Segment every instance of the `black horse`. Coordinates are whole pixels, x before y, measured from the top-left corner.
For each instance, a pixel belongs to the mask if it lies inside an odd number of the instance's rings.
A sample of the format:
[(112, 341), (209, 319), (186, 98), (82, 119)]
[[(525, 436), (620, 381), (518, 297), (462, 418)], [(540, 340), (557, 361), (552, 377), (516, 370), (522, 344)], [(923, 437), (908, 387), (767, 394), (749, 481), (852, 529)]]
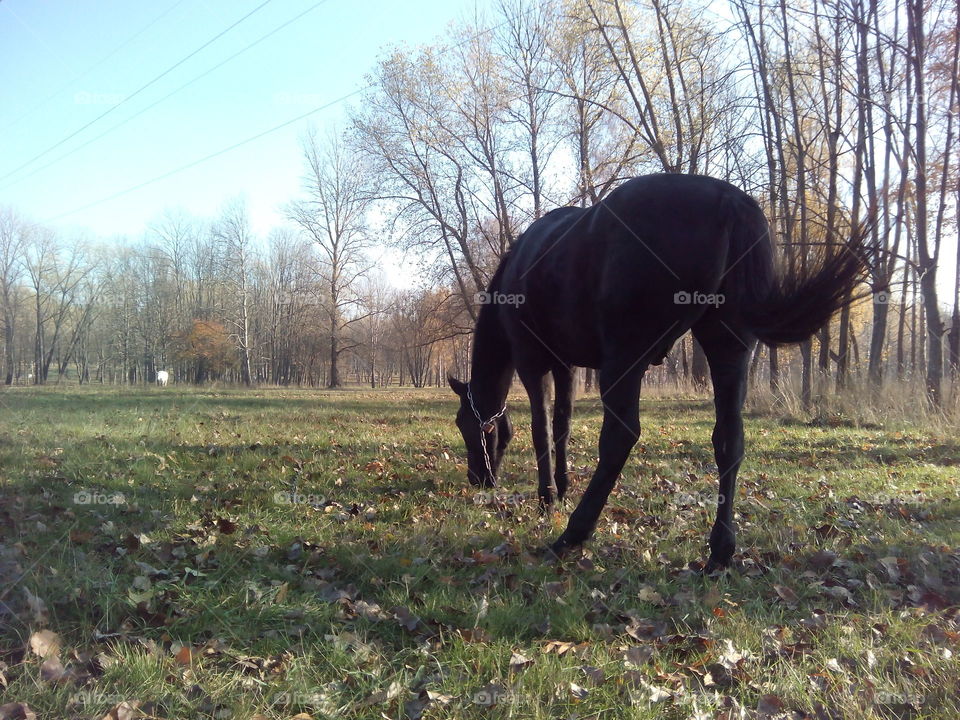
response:
[[(593, 208), (560, 208), (535, 221), (500, 262), (483, 299), (475, 330), (470, 382), (450, 378), (450, 385), (462, 400), (456, 421), (468, 450), (468, 479), (476, 486), (495, 487), (497, 470), (513, 431), (504, 406), (515, 370), (530, 396), (532, 433), (538, 464), (538, 495), (545, 508), (567, 491), (566, 447), (572, 408), (573, 365), (597, 369), (604, 415), (599, 444), (599, 465), (566, 528), (551, 548), (558, 556), (588, 539), (640, 431), (639, 395), (646, 368), (661, 363), (676, 340), (691, 329), (706, 353), (713, 383), (716, 422), (712, 437), (719, 474), (718, 511), (709, 541), (711, 551), (706, 571), (728, 566), (735, 549), (733, 506), (736, 477), (745, 450), (741, 410), (746, 392), (748, 363), (757, 340), (772, 344), (798, 343), (810, 337), (845, 303), (864, 276), (860, 241), (854, 238), (841, 250), (787, 270), (775, 271), (769, 226), (757, 202), (727, 182), (704, 176), (660, 174), (638, 177), (624, 183)], [(555, 386), (552, 439), (546, 404), (546, 375), (551, 372)]]

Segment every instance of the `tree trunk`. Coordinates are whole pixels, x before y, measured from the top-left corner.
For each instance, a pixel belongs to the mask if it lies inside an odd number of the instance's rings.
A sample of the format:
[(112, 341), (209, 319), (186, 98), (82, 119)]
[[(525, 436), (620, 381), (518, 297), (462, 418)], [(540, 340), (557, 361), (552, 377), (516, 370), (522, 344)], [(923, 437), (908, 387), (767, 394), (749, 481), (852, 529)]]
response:
[(935, 244), (932, 253), (928, 243), (927, 182), (927, 160), (926, 147), (927, 125), (927, 108), (925, 66), (927, 43), (924, 26), (924, 0), (910, 0), (908, 4), (908, 16), (910, 31), (913, 37), (914, 52), (912, 59), (916, 96), (916, 136), (913, 155), (916, 159), (915, 190), (914, 196), (920, 289), (925, 313), (927, 340), (926, 344), (927, 350), (925, 378), (928, 400), (934, 407), (941, 405), (943, 365), (942, 342), (943, 323), (940, 315), (936, 284), (936, 265), (939, 248)]
[(13, 384), (14, 370), (14, 357), (13, 353), (14, 345), (14, 322), (12, 316), (8, 316), (5, 320), (4, 327), (4, 359), (6, 371), (5, 375), (4, 384), (9, 386)]
[(882, 381), (883, 367), (883, 353), (886, 336), (886, 331), (889, 312), (889, 292), (883, 292), (873, 294), (873, 312), (869, 356), (869, 367), (868, 371), (870, 384), (877, 390), (880, 386)]
[(846, 387), (849, 370), (849, 357), (850, 345), (849, 341), (850, 333), (850, 312), (849, 303), (841, 309), (838, 339), (838, 343), (836, 375), (836, 390), (839, 391)]
[(769, 387), (771, 392), (776, 396), (780, 394), (780, 378), (779, 367), (778, 348), (774, 344), (769, 347), (769, 370), (770, 374), (769, 381)]
[(330, 342), (329, 371), (328, 384), (328, 388), (337, 388), (341, 387), (341, 382), (338, 364), (340, 351), (339, 346), (339, 339), (335, 330), (331, 329)]
[[(958, 238), (954, 288), (953, 308), (950, 333), (949, 334), (949, 360), (952, 375), (956, 378), (960, 375), (960, 238)], [(958, 187), (957, 196), (958, 207), (960, 207), (960, 187)]]
[(697, 390), (704, 390), (707, 386), (709, 369), (706, 356), (701, 345), (696, 339), (691, 336), (693, 348), (692, 351), (691, 372), (694, 385)]

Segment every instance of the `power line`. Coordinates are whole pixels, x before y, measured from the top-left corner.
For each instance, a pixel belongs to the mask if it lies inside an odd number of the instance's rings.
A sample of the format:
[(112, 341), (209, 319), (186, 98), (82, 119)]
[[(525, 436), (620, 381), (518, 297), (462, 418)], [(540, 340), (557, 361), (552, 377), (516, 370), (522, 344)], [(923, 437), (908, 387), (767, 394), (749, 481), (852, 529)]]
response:
[(243, 22), (268, 4), (274, 0), (263, 0), (263, 2), (248, 13), (193, 51), (152, 79), (132, 93), (87, 123), (0, 178), (0, 180), (4, 180), (68, 141), (154, 84)]
[(186, 0), (178, 0), (108, 54), (79, 74), (69, 80), (52, 93), (34, 105), (0, 130), (4, 132), (20, 123), (25, 118), (29, 116), (52, 99), (60, 94), (67, 88), (87, 76), (126, 47), (134, 40), (148, 30), (182, 4)]
[(35, 169), (20, 178), (0, 187), (1, 191), (13, 185), (19, 184), (81, 150), (142, 115), (184, 89), (207, 76), (229, 62), (272, 36), (330, 0), (320, 0), (316, 3), (257, 39), (218, 63), (132, 115), (113, 125), (101, 133), (55, 158), (50, 162)]
[(82, 206), (45, 220), (45, 222), (51, 222), (120, 197), (162, 180), (257, 140), (276, 131), (302, 120), (309, 116), (338, 104), (343, 101), (366, 90), (372, 86), (368, 85), (357, 89), (325, 104), (314, 108), (302, 114), (238, 142), (143, 182)]
[[(363, 92), (374, 87), (375, 83), (371, 82), (335, 99), (238, 142), (171, 170), (107, 196), (44, 220), (44, 222), (52, 222), (113, 200), (180, 173), (266, 136), (300, 121), (310, 116), (327, 109)], [(486, 34), (493, 32), (511, 21), (506, 20), (498, 24), (481, 31), (459, 42), (440, 49), (436, 55), (440, 55), (470, 43)]]

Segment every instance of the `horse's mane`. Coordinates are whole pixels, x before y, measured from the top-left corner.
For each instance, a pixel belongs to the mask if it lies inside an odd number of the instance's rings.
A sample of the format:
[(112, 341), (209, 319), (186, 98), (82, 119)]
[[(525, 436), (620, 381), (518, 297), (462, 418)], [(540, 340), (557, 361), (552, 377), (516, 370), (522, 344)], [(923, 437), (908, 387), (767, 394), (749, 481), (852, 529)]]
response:
[(501, 256), (497, 267), (487, 286), (487, 292), (489, 293), (500, 289), (500, 283), (502, 276), (512, 252), (513, 248), (511, 247)]

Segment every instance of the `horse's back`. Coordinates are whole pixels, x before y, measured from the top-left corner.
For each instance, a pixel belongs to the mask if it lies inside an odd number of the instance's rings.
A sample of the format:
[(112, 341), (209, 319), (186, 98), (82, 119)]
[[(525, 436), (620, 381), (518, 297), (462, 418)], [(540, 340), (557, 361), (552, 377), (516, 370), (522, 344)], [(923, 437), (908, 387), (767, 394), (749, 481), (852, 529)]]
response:
[(726, 260), (725, 234), (731, 210), (760, 212), (754, 200), (733, 185), (713, 177), (676, 174), (655, 174), (634, 178), (622, 184), (600, 202), (588, 208), (565, 207), (553, 210), (534, 222), (518, 239), (511, 251), (512, 281), (517, 282), (537, 277), (564, 276), (572, 270), (575, 277), (599, 280), (602, 272), (630, 273), (634, 285), (663, 278), (673, 281), (698, 283), (705, 269), (713, 270), (717, 260)]
[(730, 219), (733, 214), (762, 213), (751, 198), (727, 182), (704, 176), (660, 174), (637, 177), (623, 184), (591, 208), (560, 208), (535, 221), (514, 246), (502, 280), (503, 292), (523, 296), (525, 302), (505, 314), (514, 324), (534, 333), (538, 343), (549, 348), (556, 355), (576, 364), (594, 366), (601, 361), (602, 348), (613, 342), (626, 342), (637, 346), (656, 345), (652, 355), (661, 354), (706, 311), (702, 304), (682, 301), (693, 293), (718, 295), (724, 275), (734, 258), (730, 258)]

